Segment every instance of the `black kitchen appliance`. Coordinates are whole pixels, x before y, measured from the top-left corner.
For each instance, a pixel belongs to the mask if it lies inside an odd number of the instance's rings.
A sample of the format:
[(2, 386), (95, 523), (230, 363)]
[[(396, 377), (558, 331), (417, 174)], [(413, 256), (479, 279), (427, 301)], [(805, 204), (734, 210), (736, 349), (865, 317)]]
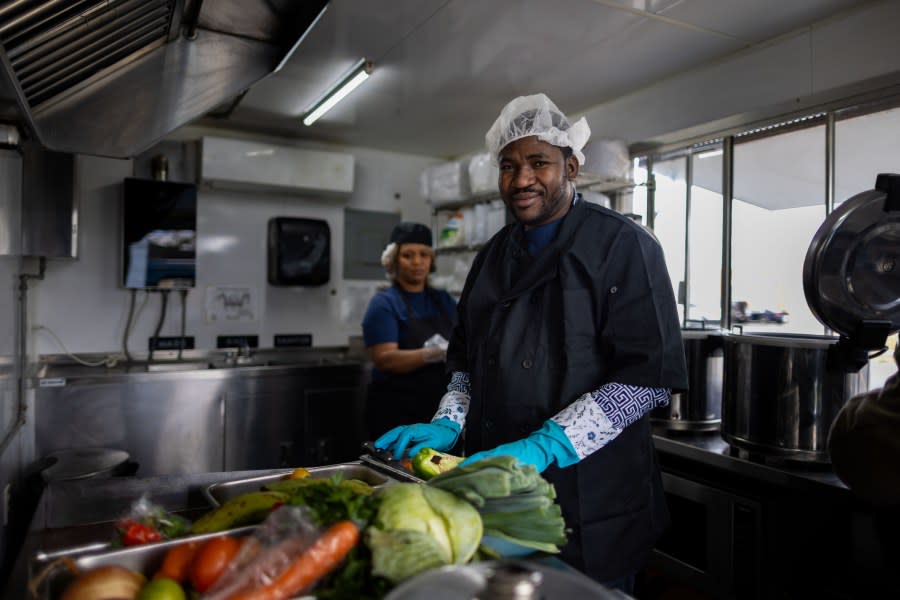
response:
[(149, 289), (182, 289), (195, 287), (196, 274), (197, 190), (194, 184), (149, 179), (125, 178), (123, 185), (123, 284), (126, 288)]
[(277, 286), (318, 286), (327, 283), (330, 277), (330, 228), (326, 221), (317, 219), (288, 217), (277, 217), (270, 219), (268, 226), (268, 283)]

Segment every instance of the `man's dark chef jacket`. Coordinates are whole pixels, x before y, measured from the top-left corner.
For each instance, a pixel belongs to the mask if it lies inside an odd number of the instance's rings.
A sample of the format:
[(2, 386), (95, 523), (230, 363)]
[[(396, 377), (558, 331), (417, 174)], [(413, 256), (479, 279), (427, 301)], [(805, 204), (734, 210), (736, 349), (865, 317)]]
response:
[[(561, 223), (555, 240), (533, 259), (527, 252), (523, 225), (510, 224), (493, 237), (475, 258), (459, 303), (458, 320), (448, 351), (448, 370), (469, 372), (471, 403), (466, 420), (466, 449), (468, 454), (525, 437), (582, 395), (611, 382), (679, 391), (687, 388), (685, 361), (676, 306), (661, 247), (648, 231), (621, 214), (577, 200)], [(551, 466), (543, 475), (554, 484), (570, 535), (561, 557), (601, 582), (635, 574), (669, 521), (652, 441), (648, 415), (644, 415), (602, 448), (567, 469)]]

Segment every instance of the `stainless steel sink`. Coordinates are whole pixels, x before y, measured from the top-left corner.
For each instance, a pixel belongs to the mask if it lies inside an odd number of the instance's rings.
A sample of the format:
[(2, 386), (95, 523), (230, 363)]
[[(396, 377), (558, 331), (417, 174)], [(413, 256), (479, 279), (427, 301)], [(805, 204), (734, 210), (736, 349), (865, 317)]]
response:
[(270, 359), (261, 356), (259, 357), (246, 357), (228, 358), (216, 361), (199, 361), (167, 362), (151, 363), (146, 366), (147, 372), (171, 372), (216, 369), (228, 369), (274, 367), (312, 367), (344, 364), (345, 360), (338, 357), (318, 357)]
[(215, 364), (204, 361), (187, 361), (185, 362), (157, 363), (151, 363), (146, 366), (147, 372), (165, 372), (186, 371), (203, 370), (217, 368)]

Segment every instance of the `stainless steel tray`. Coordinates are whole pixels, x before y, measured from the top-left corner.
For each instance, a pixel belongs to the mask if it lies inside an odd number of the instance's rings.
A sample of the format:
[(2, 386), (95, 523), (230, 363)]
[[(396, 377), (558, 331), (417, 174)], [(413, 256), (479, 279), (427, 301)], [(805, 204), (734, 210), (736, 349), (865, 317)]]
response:
[[(259, 491), (265, 484), (281, 480), (292, 472), (291, 469), (280, 472), (212, 484), (203, 490), (204, 497), (214, 506), (219, 506), (226, 501), (244, 493)], [(328, 478), (339, 473), (344, 479), (358, 479), (376, 488), (401, 479), (399, 475), (389, 474), (358, 462), (348, 462), (339, 464), (308, 468), (311, 478)]]
[(149, 578), (159, 569), (166, 552), (172, 547), (191, 541), (201, 541), (225, 534), (236, 537), (243, 537), (253, 532), (256, 526), (247, 526), (223, 532), (188, 536), (168, 541), (124, 548), (111, 549), (108, 545), (92, 544), (50, 552), (38, 551), (32, 558), (28, 566), (29, 571), (28, 575), (29, 581), (33, 581), (43, 573), (40, 585), (33, 590), (28, 590), (28, 598), (35, 600), (53, 600), (60, 597), (67, 585), (75, 578), (61, 559), (68, 559), (81, 572), (104, 566), (118, 565), (143, 574)]

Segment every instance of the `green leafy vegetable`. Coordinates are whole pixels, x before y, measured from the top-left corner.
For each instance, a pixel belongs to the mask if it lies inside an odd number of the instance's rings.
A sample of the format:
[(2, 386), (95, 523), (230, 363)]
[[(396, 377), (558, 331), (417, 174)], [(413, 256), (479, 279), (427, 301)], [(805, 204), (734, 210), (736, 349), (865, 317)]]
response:
[(369, 503), (368, 499), (373, 490), (367, 483), (353, 479), (344, 480), (339, 473), (329, 478), (307, 479), (277, 481), (266, 485), (265, 490), (287, 494), (287, 504), (308, 506), (317, 525), (329, 525), (342, 520), (352, 520), (358, 523), (368, 523), (374, 516), (376, 509), (373, 503)]
[(399, 483), (382, 488), (376, 496), (382, 500), (373, 524), (367, 529), (366, 542), (372, 552), (374, 573), (396, 583), (427, 569), (450, 564), (463, 564), (472, 558), (482, 537), (483, 527), (479, 514), (471, 505), (448, 492), (414, 483), (405, 484)]
[(560, 508), (555, 502), (556, 494), (553, 485), (543, 479), (532, 465), (520, 465), (514, 457), (498, 456), (455, 468), (428, 481), (427, 486), (450, 492), (472, 504), (482, 516), (485, 536), (491, 536), (529, 548), (550, 553), (557, 553), (560, 546), (566, 543), (565, 525)]

